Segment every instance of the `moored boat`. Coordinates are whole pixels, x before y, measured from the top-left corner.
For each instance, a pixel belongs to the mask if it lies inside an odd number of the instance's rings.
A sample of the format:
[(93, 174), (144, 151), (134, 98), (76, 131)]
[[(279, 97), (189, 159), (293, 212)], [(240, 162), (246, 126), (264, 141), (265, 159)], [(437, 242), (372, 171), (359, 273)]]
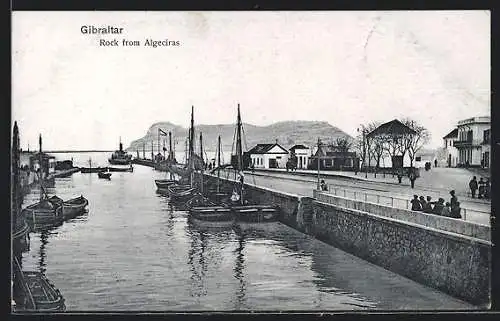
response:
[(179, 183), (176, 180), (172, 179), (158, 179), (154, 181), (158, 189), (166, 189), (171, 185)]
[(108, 171), (111, 172), (133, 172), (133, 167), (130, 163), (130, 166), (119, 167), (113, 166), (108, 167)]
[(109, 169), (106, 167), (80, 167), (80, 172), (83, 173), (94, 173), (105, 172)]
[(121, 138), (120, 136), (119, 149), (120, 150), (116, 150), (111, 156), (108, 160), (109, 163), (113, 165), (127, 165), (131, 164), (132, 160), (132, 155), (129, 154), (123, 150), (123, 146), (121, 142)]
[(185, 201), (189, 199), (193, 195), (196, 190), (196, 188), (195, 187), (191, 187), (191, 185), (181, 185), (173, 184), (169, 186), (168, 185), (167, 190), (171, 200), (176, 201)]
[(112, 174), (109, 172), (98, 172), (98, 177), (100, 178), (107, 179), (109, 180)]
[(29, 290), (29, 295), (31, 296), (34, 303), (34, 309), (39, 312), (62, 311), (66, 311), (65, 301), (59, 290), (47, 279), (43, 273), (32, 271), (22, 271), (23, 278), (26, 283)]
[(265, 222), (273, 222), (278, 221), (279, 215), (279, 207), (270, 205), (244, 205), (240, 206), (231, 206), (231, 211), (235, 216), (235, 220), (239, 222), (250, 222), (254, 223)]
[(220, 206), (211, 206), (209, 207), (205, 206), (200, 207), (193, 207), (189, 209), (190, 218), (201, 221), (212, 222), (219, 222), (234, 223), (234, 215), (231, 208)]
[(38, 202), (30, 205), (26, 207), (23, 211), (27, 221), (35, 225), (46, 225), (56, 224), (62, 222), (64, 218), (63, 213), (62, 206), (58, 204), (50, 202), (47, 198)]
[(70, 219), (75, 217), (85, 211), (85, 207), (88, 205), (88, 201), (85, 197), (81, 196), (71, 199), (67, 201), (64, 201), (60, 198), (56, 196), (51, 196), (48, 200), (52, 203), (57, 206), (62, 206), (63, 219)]

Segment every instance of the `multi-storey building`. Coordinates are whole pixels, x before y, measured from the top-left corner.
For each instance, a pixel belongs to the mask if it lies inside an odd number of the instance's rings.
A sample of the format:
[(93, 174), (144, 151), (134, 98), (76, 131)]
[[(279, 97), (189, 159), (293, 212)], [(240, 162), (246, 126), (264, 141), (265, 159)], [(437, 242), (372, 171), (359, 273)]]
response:
[(459, 121), (457, 127), (458, 133), (458, 137), (454, 144), (458, 152), (458, 159), (457, 166), (489, 167), (491, 162), (490, 143), (490, 116), (484, 116), (482, 117), (474, 117)]

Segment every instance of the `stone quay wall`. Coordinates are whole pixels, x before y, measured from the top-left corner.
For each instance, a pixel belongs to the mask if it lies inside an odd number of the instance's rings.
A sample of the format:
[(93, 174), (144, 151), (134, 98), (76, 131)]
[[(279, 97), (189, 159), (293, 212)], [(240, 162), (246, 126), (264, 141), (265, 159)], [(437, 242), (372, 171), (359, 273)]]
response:
[[(417, 218), (402, 220), (403, 213), (381, 215), (385, 209), (343, 203), (353, 207), (341, 206), (341, 200), (334, 204), (308, 197), (299, 196), (263, 187), (245, 184), (245, 197), (255, 203), (280, 205), (280, 221), (285, 224), (322, 241), (391, 271), (476, 305), (487, 305), (490, 300), (491, 242), (483, 238), (482, 232), (458, 228), (452, 224), (439, 223)], [(220, 185), (223, 190), (230, 191), (235, 183), (234, 180), (221, 178)], [(214, 188), (215, 177), (204, 175), (205, 188)], [(320, 193), (315, 193), (316, 197), (321, 198)], [(442, 226), (447, 226), (449, 230), (443, 230)], [(476, 237), (472, 236), (476, 232)]]
[(314, 190), (313, 195), (316, 200), (326, 203), (339, 206), (345, 208), (356, 209), (361, 211), (379, 215), (407, 222), (414, 223), (428, 227), (481, 239), (487, 241), (491, 241), (491, 230), (489, 226), (479, 224), (454, 218), (445, 217), (437, 215), (397, 208), (358, 200), (354, 200)]

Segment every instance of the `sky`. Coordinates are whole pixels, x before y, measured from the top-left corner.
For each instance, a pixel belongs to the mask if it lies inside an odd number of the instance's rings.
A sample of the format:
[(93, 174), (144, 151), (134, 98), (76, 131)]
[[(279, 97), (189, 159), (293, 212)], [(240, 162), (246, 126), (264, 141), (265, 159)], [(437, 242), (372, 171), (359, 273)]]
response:
[[(200, 12), (39, 12), (18, 11), (12, 13), (12, 120), (19, 124), (22, 148), (37, 146), (38, 134), (42, 133), (44, 149), (116, 149), (120, 137), (126, 148), (131, 141), (145, 135), (148, 128), (155, 122), (168, 121), (188, 128), (191, 105), (195, 110), (195, 124), (230, 124), (236, 121), (236, 105), (240, 103), (243, 122), (262, 126), (285, 120), (307, 120), (326, 121), (353, 136), (360, 125), (375, 121), (386, 122), (395, 118), (410, 117), (425, 126), (431, 133), (430, 148), (442, 146), (442, 137), (454, 128), (459, 120), (475, 116), (490, 115), (490, 11), (385, 11)], [(123, 34), (111, 35), (81, 34), (81, 26), (113, 26), (123, 28)], [(179, 41), (179, 46), (156, 47), (144, 46), (145, 39)], [(119, 40), (119, 47), (99, 46), (100, 39)], [(122, 39), (141, 41), (138, 47), (121, 46)]]

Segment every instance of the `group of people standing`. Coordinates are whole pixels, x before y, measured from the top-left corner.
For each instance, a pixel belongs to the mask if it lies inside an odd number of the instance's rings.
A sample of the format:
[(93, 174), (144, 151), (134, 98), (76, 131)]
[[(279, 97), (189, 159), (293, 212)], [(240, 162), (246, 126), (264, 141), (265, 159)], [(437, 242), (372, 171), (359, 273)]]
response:
[(469, 183), (469, 187), (471, 192), (472, 199), (476, 197), (476, 192), (478, 192), (477, 194), (477, 198), (480, 199), (484, 198), (485, 199), (489, 199), (490, 197), (490, 182), (488, 178), (485, 180), (481, 177), (478, 183), (476, 176), (474, 176)]
[(432, 201), (432, 198), (428, 195), (426, 199), (422, 196), (414, 195), (414, 197), (411, 201), (412, 206), (410, 210), (417, 211), (422, 211), (422, 212), (454, 218), (461, 218), (460, 210), (460, 203), (457, 198), (453, 189), (450, 193), (451, 197), (450, 202), (445, 202), (444, 198), (439, 198), (438, 201)]

